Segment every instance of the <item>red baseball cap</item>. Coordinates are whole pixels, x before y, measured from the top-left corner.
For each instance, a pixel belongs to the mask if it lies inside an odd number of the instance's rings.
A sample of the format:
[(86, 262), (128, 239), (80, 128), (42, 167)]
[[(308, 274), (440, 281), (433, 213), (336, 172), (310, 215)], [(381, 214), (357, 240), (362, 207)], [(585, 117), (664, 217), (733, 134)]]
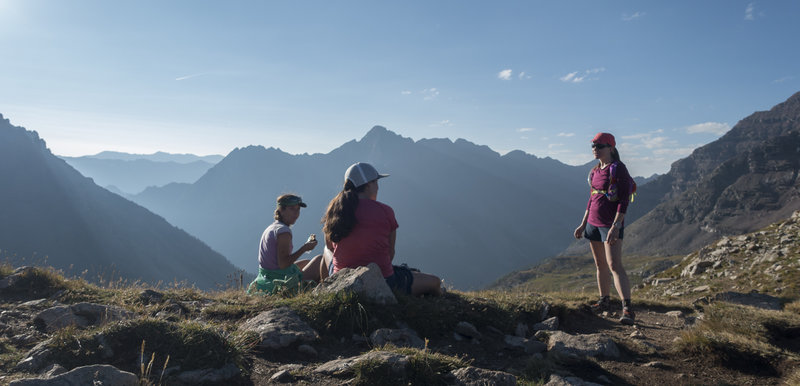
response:
[(613, 135), (609, 133), (605, 133), (601, 132), (596, 134), (592, 141), (594, 143), (607, 144), (612, 146), (613, 147), (617, 146), (616, 145), (615, 139)]

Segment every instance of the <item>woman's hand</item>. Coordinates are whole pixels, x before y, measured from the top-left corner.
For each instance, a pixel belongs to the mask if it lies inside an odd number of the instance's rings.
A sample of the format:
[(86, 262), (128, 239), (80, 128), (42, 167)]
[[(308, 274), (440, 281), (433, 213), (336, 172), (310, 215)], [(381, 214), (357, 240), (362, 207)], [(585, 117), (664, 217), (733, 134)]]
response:
[(305, 243), (304, 244), (301, 248), (304, 251), (302, 252), (307, 252), (312, 250), (315, 249), (318, 243), (318, 241), (314, 239), (315, 240), (310, 240)]
[(619, 230), (616, 226), (612, 226), (609, 230), (606, 242), (610, 245), (612, 245), (619, 241)]
[(574, 232), (574, 236), (576, 239), (580, 239), (582, 238), (585, 231), (586, 225), (587, 224), (581, 224), (580, 226), (576, 228)]

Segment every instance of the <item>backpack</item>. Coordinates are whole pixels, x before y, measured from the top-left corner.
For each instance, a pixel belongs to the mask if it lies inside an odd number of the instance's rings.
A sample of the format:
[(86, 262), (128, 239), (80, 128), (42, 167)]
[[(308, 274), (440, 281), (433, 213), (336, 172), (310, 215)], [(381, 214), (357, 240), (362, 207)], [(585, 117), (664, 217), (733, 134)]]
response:
[[(617, 167), (618, 161), (614, 161), (609, 167), (611, 176), (609, 186), (607, 190), (598, 190), (592, 189), (590, 194), (602, 194), (606, 196), (609, 201), (615, 202), (619, 200), (617, 189)], [(630, 184), (629, 189), (630, 194), (629, 201), (631, 204), (634, 200), (637, 189), (637, 186), (633, 178), (628, 178)], [(588, 182), (591, 189), (591, 182), (594, 171), (592, 168), (588, 176)]]

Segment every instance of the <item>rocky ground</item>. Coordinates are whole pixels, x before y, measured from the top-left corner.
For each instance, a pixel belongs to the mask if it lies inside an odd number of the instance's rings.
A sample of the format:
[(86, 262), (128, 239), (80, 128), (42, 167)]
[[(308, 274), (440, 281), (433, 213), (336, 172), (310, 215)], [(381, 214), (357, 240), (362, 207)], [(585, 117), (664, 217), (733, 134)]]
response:
[(628, 326), (618, 323), (619, 309), (596, 316), (584, 307), (590, 298), (574, 293), (537, 294), (523, 291), (450, 292), (438, 298), (411, 298), (390, 293), (375, 267), (346, 271), (334, 280), (295, 296), (251, 297), (238, 290), (209, 293), (188, 289), (157, 289), (134, 286), (102, 288), (39, 268), (0, 268), (0, 385), (115, 384), (311, 384), (427, 384), (670, 385), (800, 385), (800, 303), (797, 299), (797, 275), (800, 270), (800, 213), (754, 234), (724, 239), (685, 258), (680, 264), (649, 278), (637, 292), (637, 324)]

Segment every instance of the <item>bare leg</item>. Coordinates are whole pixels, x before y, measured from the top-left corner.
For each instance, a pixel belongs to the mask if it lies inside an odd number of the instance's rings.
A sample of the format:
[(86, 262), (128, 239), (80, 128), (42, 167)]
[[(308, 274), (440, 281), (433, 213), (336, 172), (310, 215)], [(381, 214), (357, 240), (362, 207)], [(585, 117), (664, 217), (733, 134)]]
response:
[(330, 270), (333, 263), (333, 256), (331, 251), (326, 247), (323, 251), (323, 256), (320, 262), (319, 270), (320, 270), (319, 274), (320, 282), (326, 278), (330, 275)]
[(319, 282), (320, 280), (320, 263), (322, 259), (322, 255), (317, 255), (306, 263), (301, 267), (303, 274), (303, 280), (311, 280)]
[(601, 296), (609, 296), (611, 282), (610, 271), (606, 256), (605, 243), (597, 241), (590, 241), (590, 246), (596, 266), (598, 288)]
[(301, 270), (308, 264), (312, 261), (310, 260), (296, 260), (294, 264), (298, 266)]
[(412, 295), (417, 296), (427, 294), (431, 294), (439, 297), (442, 293), (441, 286), (441, 280), (436, 276), (418, 272), (412, 272), (413, 276), (413, 280), (411, 288)]
[(621, 261), (622, 253), (622, 240), (618, 240), (612, 244), (604, 243), (605, 254), (607, 262), (607, 266), (609, 267), (614, 278), (614, 283), (618, 293), (622, 299), (631, 299), (631, 292), (629, 280)]

